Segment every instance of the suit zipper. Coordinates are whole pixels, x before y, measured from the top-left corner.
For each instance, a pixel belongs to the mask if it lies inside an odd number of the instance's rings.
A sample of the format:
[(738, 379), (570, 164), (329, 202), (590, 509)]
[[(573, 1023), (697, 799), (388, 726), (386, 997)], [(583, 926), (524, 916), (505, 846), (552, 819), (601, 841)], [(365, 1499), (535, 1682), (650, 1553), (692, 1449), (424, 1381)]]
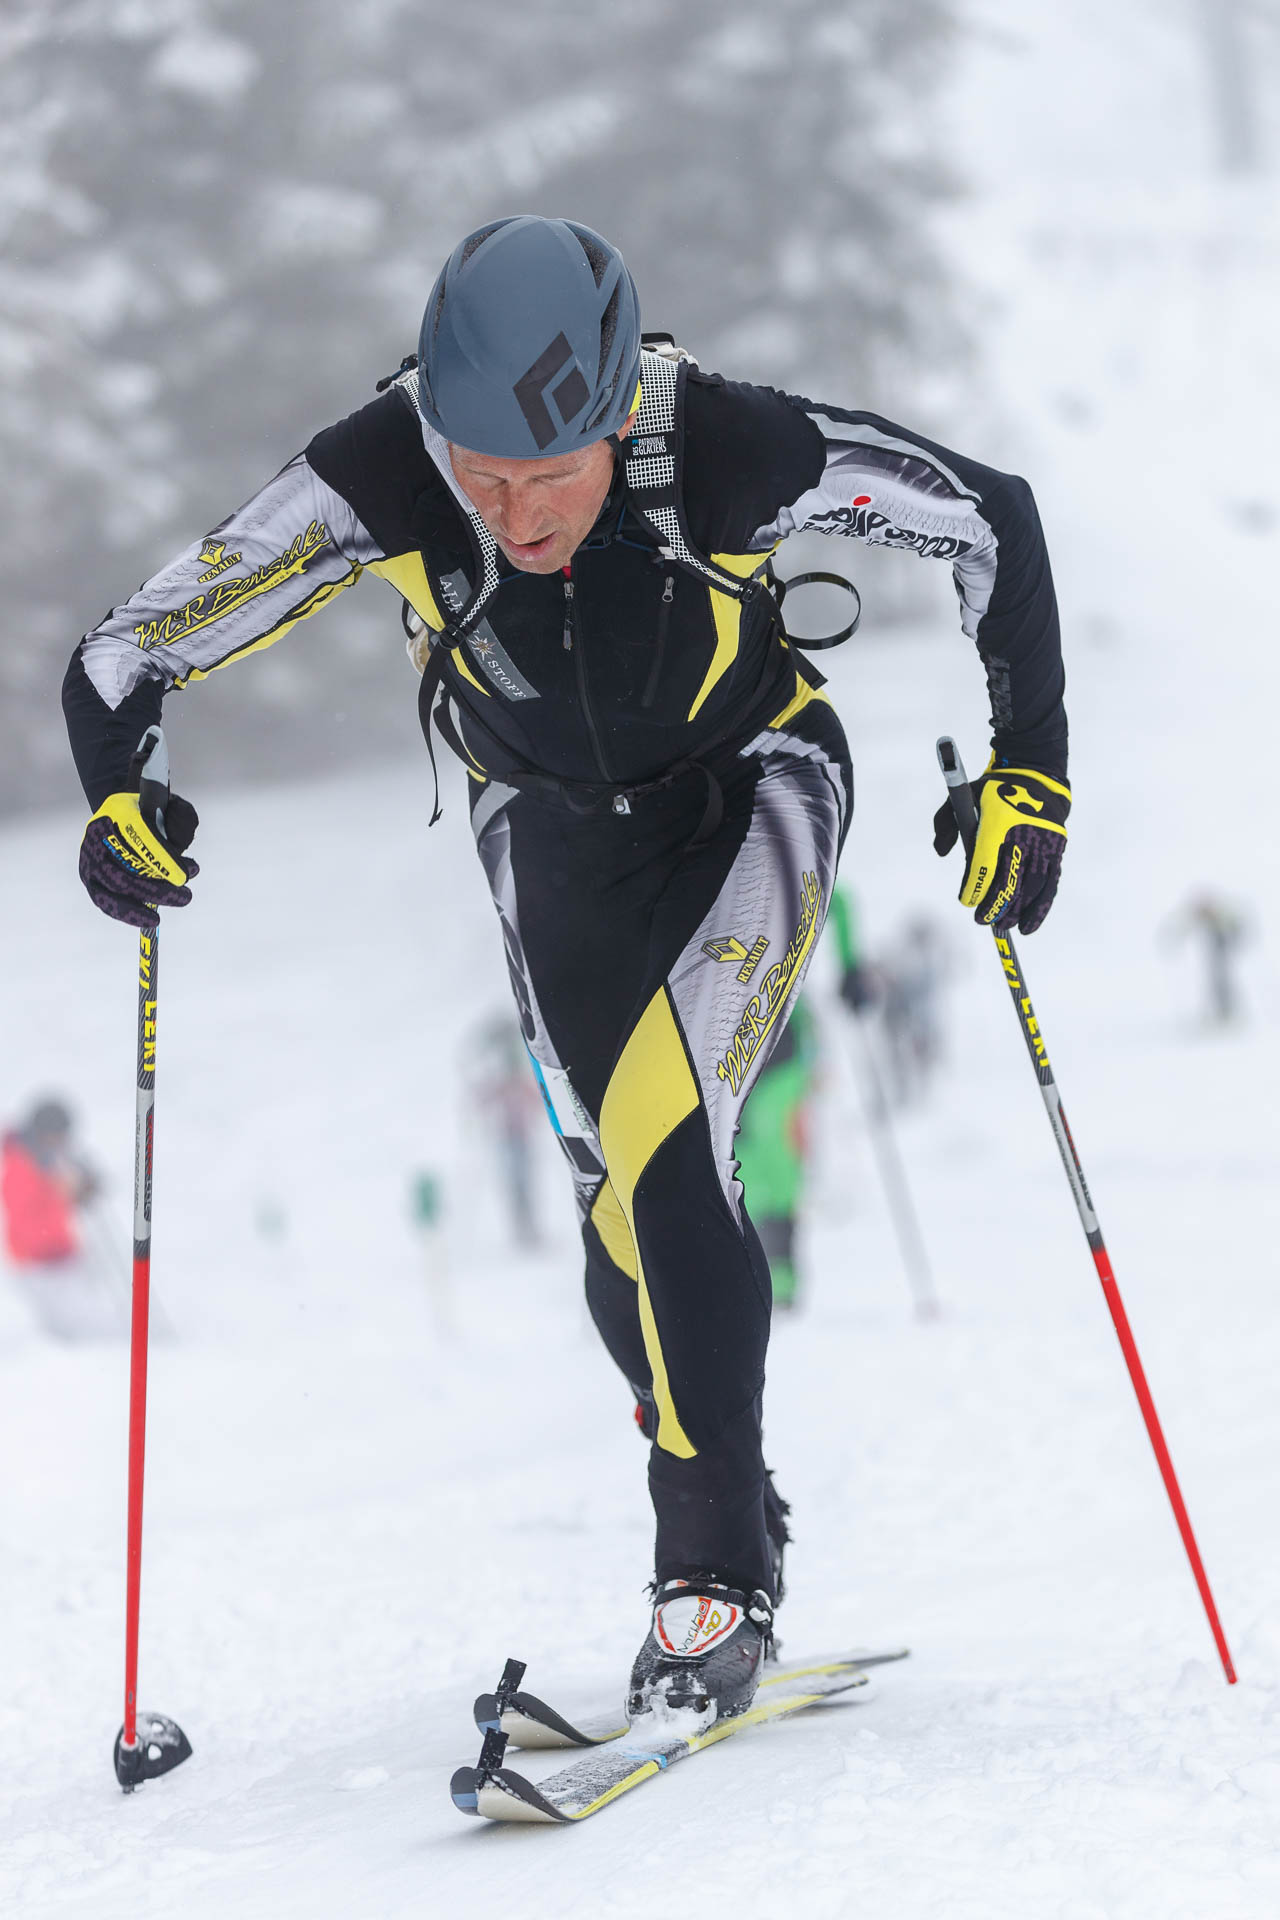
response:
[[(578, 689), (585, 722), (599, 772), (606, 782), (611, 782), (613, 777), (604, 753), (590, 699), (583, 636), (580, 623), (575, 617), (575, 587), (570, 567), (563, 570), (564, 590), (564, 648), (574, 652)], [(578, 644), (574, 646), (575, 636)]]
[(641, 709), (650, 709), (655, 701), (665, 652), (665, 648), (674, 595), (674, 575), (668, 572), (664, 578), (663, 591), (660, 604), (659, 620), (652, 667), (641, 700)]

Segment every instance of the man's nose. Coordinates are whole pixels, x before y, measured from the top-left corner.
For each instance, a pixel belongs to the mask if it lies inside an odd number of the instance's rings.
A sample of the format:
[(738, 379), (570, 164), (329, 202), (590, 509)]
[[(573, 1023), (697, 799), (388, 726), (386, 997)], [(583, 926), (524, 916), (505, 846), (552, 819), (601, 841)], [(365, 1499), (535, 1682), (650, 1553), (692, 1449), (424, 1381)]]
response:
[(544, 517), (533, 496), (516, 487), (509, 486), (505, 489), (500, 510), (501, 529), (514, 544), (528, 544), (541, 537), (547, 528), (539, 523)]

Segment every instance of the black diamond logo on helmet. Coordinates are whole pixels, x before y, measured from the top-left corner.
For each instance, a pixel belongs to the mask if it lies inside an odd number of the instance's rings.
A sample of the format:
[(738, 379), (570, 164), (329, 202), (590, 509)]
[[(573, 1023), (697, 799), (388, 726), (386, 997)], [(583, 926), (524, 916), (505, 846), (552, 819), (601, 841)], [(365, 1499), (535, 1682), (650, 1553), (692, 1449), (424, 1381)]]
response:
[(590, 391), (564, 334), (560, 333), (515, 384), (513, 392), (539, 450), (543, 450), (555, 440), (558, 430), (550, 413), (545, 396), (552, 383), (570, 362), (569, 371), (551, 393), (565, 425), (582, 409), (590, 397)]

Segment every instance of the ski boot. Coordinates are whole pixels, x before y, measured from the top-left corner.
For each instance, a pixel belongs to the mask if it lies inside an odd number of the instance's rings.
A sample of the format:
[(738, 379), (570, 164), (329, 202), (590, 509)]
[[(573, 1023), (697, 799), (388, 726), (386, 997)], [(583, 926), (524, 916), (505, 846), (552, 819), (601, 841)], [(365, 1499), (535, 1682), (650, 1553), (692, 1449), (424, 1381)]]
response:
[(671, 1579), (655, 1591), (652, 1626), (633, 1665), (627, 1700), (628, 1717), (633, 1723), (643, 1716), (662, 1718), (676, 1714), (692, 1719), (700, 1732), (717, 1721), (734, 1717), (749, 1709), (759, 1683), (772, 1631), (773, 1607), (763, 1590), (747, 1595), (712, 1578), (699, 1577), (694, 1580)]

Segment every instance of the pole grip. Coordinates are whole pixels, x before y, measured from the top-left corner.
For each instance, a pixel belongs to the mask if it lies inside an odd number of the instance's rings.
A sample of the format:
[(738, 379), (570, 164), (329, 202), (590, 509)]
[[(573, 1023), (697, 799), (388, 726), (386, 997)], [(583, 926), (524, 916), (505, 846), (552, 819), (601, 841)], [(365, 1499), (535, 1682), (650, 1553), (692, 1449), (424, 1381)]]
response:
[(936, 743), (937, 756), (948, 790), (948, 798), (966, 856), (971, 857), (976, 840), (978, 820), (971, 787), (955, 741), (951, 736), (941, 736)]
[(167, 745), (162, 729), (157, 723), (146, 728), (133, 757), (129, 775), (138, 779), (139, 809), (146, 824), (165, 842), (165, 814), (170, 794), (170, 772)]

